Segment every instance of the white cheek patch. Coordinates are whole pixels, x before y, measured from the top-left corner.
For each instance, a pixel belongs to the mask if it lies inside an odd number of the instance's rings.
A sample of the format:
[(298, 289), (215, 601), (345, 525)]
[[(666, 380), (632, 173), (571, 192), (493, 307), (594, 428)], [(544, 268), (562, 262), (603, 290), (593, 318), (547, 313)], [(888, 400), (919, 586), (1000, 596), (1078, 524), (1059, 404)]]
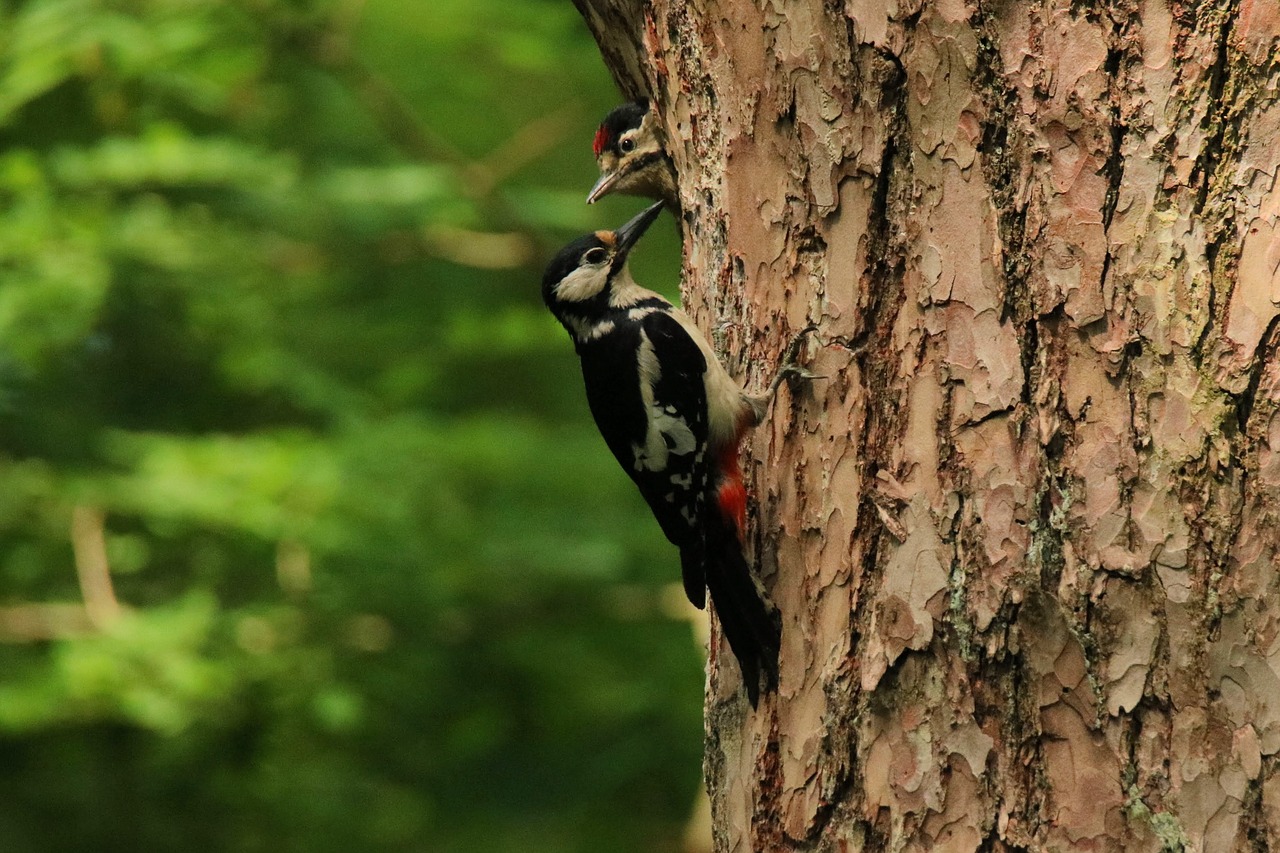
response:
[(567, 302), (581, 302), (598, 296), (604, 289), (607, 283), (607, 267), (595, 267), (587, 266), (576, 269), (562, 280), (557, 286), (555, 292), (558, 299)]

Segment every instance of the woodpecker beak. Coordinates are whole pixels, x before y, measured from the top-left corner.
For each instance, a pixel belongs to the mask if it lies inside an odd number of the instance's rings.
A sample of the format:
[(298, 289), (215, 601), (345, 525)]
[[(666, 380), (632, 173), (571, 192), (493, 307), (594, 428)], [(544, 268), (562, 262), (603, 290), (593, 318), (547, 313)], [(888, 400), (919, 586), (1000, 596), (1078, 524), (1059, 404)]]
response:
[(632, 248), (662, 211), (664, 202), (657, 202), (649, 207), (619, 228), (614, 232), (615, 242), (615, 251), (613, 267), (618, 269), (625, 261), (627, 256)]
[(607, 194), (620, 175), (618, 171), (603, 173), (591, 190), (586, 200), (586, 204), (593, 204), (600, 198)]

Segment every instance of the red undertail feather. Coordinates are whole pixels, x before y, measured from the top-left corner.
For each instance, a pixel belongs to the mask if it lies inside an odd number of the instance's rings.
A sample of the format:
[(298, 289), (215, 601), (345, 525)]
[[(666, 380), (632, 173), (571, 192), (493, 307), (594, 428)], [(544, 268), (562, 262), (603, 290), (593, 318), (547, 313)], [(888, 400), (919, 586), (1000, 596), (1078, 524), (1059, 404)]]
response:
[(594, 154), (597, 158), (603, 153), (609, 142), (609, 130), (602, 124), (597, 130), (593, 142), (593, 150)]
[(738, 448), (736, 442), (721, 452), (718, 462), (721, 475), (717, 496), (717, 502), (723, 515), (734, 521), (740, 540), (744, 533), (747, 495), (738, 461)]

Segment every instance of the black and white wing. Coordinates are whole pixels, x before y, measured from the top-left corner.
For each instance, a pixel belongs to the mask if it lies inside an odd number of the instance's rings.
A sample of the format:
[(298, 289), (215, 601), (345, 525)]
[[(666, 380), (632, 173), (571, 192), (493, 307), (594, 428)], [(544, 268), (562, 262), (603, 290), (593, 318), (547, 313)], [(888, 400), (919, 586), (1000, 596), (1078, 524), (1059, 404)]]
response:
[(707, 396), (705, 386), (706, 360), (697, 344), (671, 314), (655, 310), (634, 323), (628, 323), (581, 351), (589, 405), (607, 444), (645, 498), (668, 539), (681, 548), (685, 591), (696, 607), (705, 605), (705, 582), (700, 555), (704, 547), (701, 521), (710, 488), (711, 462), (707, 452), (708, 432)]

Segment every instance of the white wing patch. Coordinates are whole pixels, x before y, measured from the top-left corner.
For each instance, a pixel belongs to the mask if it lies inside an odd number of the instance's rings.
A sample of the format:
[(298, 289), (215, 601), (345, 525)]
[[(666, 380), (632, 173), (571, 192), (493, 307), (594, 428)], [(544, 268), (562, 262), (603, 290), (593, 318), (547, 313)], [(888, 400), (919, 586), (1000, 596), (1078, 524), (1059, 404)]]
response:
[(654, 389), (661, 376), (661, 366), (648, 335), (641, 329), (640, 344), (637, 350), (637, 363), (642, 401), (647, 413), (647, 433), (643, 444), (632, 444), (635, 470), (661, 471), (667, 467), (670, 455), (683, 456), (694, 452), (698, 443), (691, 428), (674, 407), (658, 405), (655, 401)]
[(606, 320), (595, 322), (575, 317), (571, 315), (566, 315), (563, 322), (570, 328), (575, 339), (581, 342), (590, 342), (611, 333), (615, 328), (615, 323), (611, 320)]

